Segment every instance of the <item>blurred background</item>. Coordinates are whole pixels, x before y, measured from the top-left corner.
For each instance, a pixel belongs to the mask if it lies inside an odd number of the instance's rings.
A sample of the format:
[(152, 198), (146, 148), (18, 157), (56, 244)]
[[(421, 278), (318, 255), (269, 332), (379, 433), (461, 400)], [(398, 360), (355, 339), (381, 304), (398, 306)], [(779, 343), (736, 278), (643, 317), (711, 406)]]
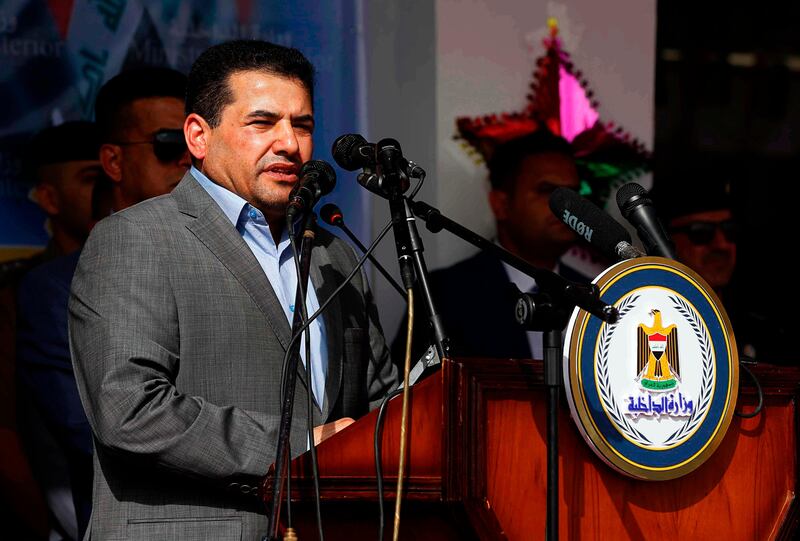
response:
[[(656, 205), (669, 215), (723, 200), (733, 209), (738, 254), (732, 279), (725, 286), (724, 306), (738, 315), (742, 330), (757, 330), (745, 340), (764, 345), (758, 352), (760, 360), (787, 365), (798, 362), (787, 340), (797, 294), (785, 276), (791, 273), (795, 243), (799, 137), (793, 132), (800, 119), (800, 6), (789, 3), (736, 4), (712, 2), (604, 0), (547, 1), (543, 0), (293, 0), (0, 0), (0, 482), (0, 523), (23, 527), (20, 539), (71, 539), (76, 537), (59, 517), (48, 488), (46, 511), (16, 434), (14, 367), (16, 286), (3, 277), (20, 276), (49, 244), (52, 228), (33, 196), (35, 180), (26, 164), (60, 154), (60, 140), (52, 141), (31, 155), (31, 138), (40, 131), (73, 120), (92, 120), (99, 87), (122, 71), (149, 66), (165, 66), (186, 73), (196, 57), (208, 46), (232, 39), (262, 39), (301, 49), (317, 68), (315, 157), (333, 163), (330, 146), (339, 135), (358, 132), (372, 142), (388, 137), (400, 141), (405, 156), (427, 169), (427, 181), (417, 196), (488, 239), (495, 237), (495, 220), (488, 202), (488, 171), (480, 153), (459, 136), (456, 120), (503, 125), (516, 114), (541, 106), (543, 57), (557, 48), (567, 67), (554, 87), (560, 96), (560, 125), (565, 136), (565, 106), (580, 130), (595, 127), (644, 160), (631, 166), (596, 156), (586, 159), (604, 179), (594, 186), (611, 195), (599, 202), (624, 224), (612, 194), (623, 182), (634, 180), (651, 190)], [(367, 245), (388, 222), (388, 203), (358, 186), (354, 174), (337, 168), (338, 186), (324, 201), (338, 203), (350, 228)], [(421, 226), (429, 269), (441, 269), (474, 254), (476, 249), (447, 233), (431, 234)], [(387, 341), (393, 341), (406, 305), (374, 268), (369, 270)], [(583, 246), (566, 253), (561, 260), (591, 278), (609, 265)], [(394, 242), (387, 238), (377, 249), (377, 258), (398, 277)], [(489, 311), (479, 302), (471, 303), (472, 285), (461, 293), (470, 314)], [(720, 240), (725, 229), (712, 229)]]
[[(722, 179), (729, 185), (740, 224), (739, 261), (734, 279), (740, 296), (761, 312), (787, 312), (795, 290), (783, 284), (782, 269), (789, 268), (793, 246), (796, 147), (792, 129), (799, 117), (800, 38), (796, 31), (800, 7), (774, 4), (768, 10), (684, 2), (575, 1), (565, 2), (506, 0), (501, 2), (440, 0), (429, 2), (338, 0), (328, 2), (83, 0), (3, 0), (0, 11), (0, 261), (24, 257), (44, 248), (48, 240), (47, 220), (30, 198), (30, 183), (23, 173), (21, 157), (32, 133), (67, 120), (92, 119), (92, 104), (99, 86), (120, 71), (140, 66), (165, 65), (186, 72), (197, 54), (211, 44), (234, 38), (266, 39), (301, 49), (318, 68), (316, 158), (331, 161), (330, 146), (338, 134), (360, 132), (371, 142), (387, 136), (401, 141), (405, 156), (426, 167), (429, 179), (418, 197), (438, 206), (445, 214), (484, 235), (493, 236), (493, 220), (487, 204), (486, 167), (456, 135), (455, 119), (524, 110), (537, 59), (544, 54), (549, 19), (557, 20), (559, 40), (593, 93), (599, 120), (620, 127), (653, 153), (652, 170), (637, 179), (643, 186), (662, 185), (690, 200), (696, 185)], [(351, 228), (366, 244), (388, 219), (386, 204), (356, 185), (354, 174), (339, 170), (338, 189), (326, 199), (340, 205)], [(473, 253), (473, 248), (445, 233), (434, 236), (425, 232), (426, 254), (431, 269), (447, 266)], [(395, 294), (376, 272), (372, 279), (387, 336), (393, 337), (402, 307)], [(388, 240), (378, 250), (378, 258), (394, 272), (393, 244)], [(619, 217), (612, 199), (607, 209)]]

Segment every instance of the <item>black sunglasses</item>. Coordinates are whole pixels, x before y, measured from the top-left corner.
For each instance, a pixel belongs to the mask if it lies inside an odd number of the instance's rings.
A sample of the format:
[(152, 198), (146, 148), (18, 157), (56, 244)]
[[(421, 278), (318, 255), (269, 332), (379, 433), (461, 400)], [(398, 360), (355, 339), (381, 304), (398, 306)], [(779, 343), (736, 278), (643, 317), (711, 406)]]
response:
[(138, 141), (116, 142), (115, 144), (122, 146), (127, 145), (152, 144), (154, 154), (159, 161), (166, 163), (177, 161), (186, 153), (187, 147), (182, 129), (161, 129), (156, 132), (152, 140), (146, 141)]
[(690, 241), (696, 245), (705, 245), (711, 243), (716, 233), (717, 228), (719, 228), (728, 242), (736, 242), (737, 234), (737, 227), (734, 221), (730, 220), (720, 222), (716, 222), (700, 221), (692, 222), (682, 226), (670, 228), (671, 232), (685, 233)]

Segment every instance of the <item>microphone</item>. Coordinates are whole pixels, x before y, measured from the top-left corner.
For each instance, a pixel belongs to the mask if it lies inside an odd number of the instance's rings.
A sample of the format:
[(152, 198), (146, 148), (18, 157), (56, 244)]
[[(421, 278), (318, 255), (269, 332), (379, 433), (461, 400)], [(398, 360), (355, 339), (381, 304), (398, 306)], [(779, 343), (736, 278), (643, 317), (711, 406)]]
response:
[(346, 134), (338, 137), (333, 143), (331, 152), (334, 159), (339, 166), (348, 171), (354, 171), (358, 169), (369, 168), (373, 168), (376, 166), (375, 145), (366, 141), (364, 137), (358, 134)]
[(287, 208), (287, 220), (293, 223), (297, 216), (310, 210), (321, 197), (331, 192), (336, 185), (336, 174), (332, 167), (327, 163), (321, 160), (308, 160), (301, 168), (298, 174), (299, 178), (290, 192)]
[(389, 138), (385, 138), (376, 143), (376, 151), (377, 159), (384, 182), (389, 190), (397, 190), (401, 194), (405, 192), (410, 185), (407, 175), (403, 166), (403, 162), (407, 163), (403, 156), (399, 142), (394, 139)]
[[(362, 253), (366, 253), (367, 249), (359, 240), (345, 223), (341, 209), (336, 205), (332, 203), (327, 203), (320, 210), (320, 216), (324, 222), (330, 225), (338, 227), (342, 230), (359, 249)], [(408, 295), (379, 262), (371, 254), (367, 257), (377, 269), (398, 292), (406, 300)]]
[(676, 259), (674, 248), (670, 239), (657, 217), (653, 203), (645, 189), (637, 183), (628, 183), (619, 188), (616, 195), (617, 204), (624, 218), (636, 228), (637, 233), (643, 244), (648, 254), (661, 256), (672, 259)]
[[(384, 170), (378, 171), (379, 162), (378, 155), (378, 145), (369, 142), (362, 136), (358, 134), (346, 134), (339, 137), (334, 141), (331, 152), (334, 159), (339, 166), (348, 171), (364, 170), (357, 178), (358, 182), (368, 190), (386, 198), (394, 180), (388, 179)], [(390, 168), (398, 168), (408, 178), (419, 178), (425, 174), (425, 170), (413, 162), (406, 160), (401, 153), (399, 143), (392, 139), (384, 139), (379, 143), (383, 143), (384, 157), (391, 160)], [(392, 152), (394, 147), (398, 152)]]
[(628, 259), (645, 255), (631, 244), (630, 234), (615, 220), (605, 212), (573, 190), (561, 187), (554, 190), (549, 199), (549, 205), (552, 212), (581, 237), (612, 259)]

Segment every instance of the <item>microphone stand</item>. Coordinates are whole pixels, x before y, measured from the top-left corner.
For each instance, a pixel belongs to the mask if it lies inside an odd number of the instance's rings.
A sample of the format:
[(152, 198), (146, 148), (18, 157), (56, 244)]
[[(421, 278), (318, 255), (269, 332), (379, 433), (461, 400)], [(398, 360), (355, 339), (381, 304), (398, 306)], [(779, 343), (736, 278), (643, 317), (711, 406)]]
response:
[(398, 255), (403, 286), (408, 289), (413, 288), (416, 282), (425, 303), (434, 334), (435, 346), (440, 359), (445, 358), (449, 353), (449, 341), (445, 333), (429, 287), (429, 275), (423, 254), (424, 250), (423, 244), (416, 227), (416, 220), (407, 200), (399, 189), (392, 190), (388, 197)]
[(587, 286), (572, 283), (553, 273), (533, 266), (440, 213), (438, 209), (418, 200), (414, 205), (414, 213), (425, 221), (428, 229), (435, 233), (445, 229), (480, 249), (492, 252), (503, 261), (534, 278), (542, 293), (529, 297), (537, 302), (521, 299), (517, 304), (517, 320), (527, 323), (527, 329), (544, 331), (544, 374), (547, 391), (547, 485), (545, 538), (549, 541), (558, 540), (558, 407), (561, 379), (561, 361), (562, 357), (561, 332), (568, 322), (569, 313), (575, 306), (579, 306), (607, 322), (615, 322), (618, 317), (618, 310), (600, 301), (597, 287), (593, 285)]
[[(278, 536), (280, 507), (284, 492), (284, 485), (289, 459), (289, 444), (300, 349), (302, 341), (296, 340), (290, 351), (286, 367), (279, 429), (273, 480), (272, 495), (269, 518), (267, 539), (271, 541), (280, 541)], [(311, 258), (311, 251), (315, 236), (316, 216), (313, 212), (309, 212), (306, 216), (303, 224), (300, 260), (300, 275), (298, 281), (292, 327), (292, 336), (303, 324), (301, 307), (305, 306)], [(291, 494), (287, 494), (287, 498), (291, 498)], [(293, 234), (290, 228), (288, 234)], [(311, 359), (306, 359), (309, 364)]]

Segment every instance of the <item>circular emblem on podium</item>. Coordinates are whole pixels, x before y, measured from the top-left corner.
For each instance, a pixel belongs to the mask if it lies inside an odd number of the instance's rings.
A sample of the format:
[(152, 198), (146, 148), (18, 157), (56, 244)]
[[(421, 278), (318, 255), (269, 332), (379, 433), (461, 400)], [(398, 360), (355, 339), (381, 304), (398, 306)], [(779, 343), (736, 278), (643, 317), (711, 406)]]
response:
[(608, 324), (582, 310), (573, 311), (566, 333), (564, 371), (566, 393), (572, 414), (584, 438), (597, 455), (617, 471), (638, 479), (665, 480), (680, 477), (699, 467), (718, 447), (731, 421), (738, 390), (738, 355), (730, 323), (722, 305), (710, 287), (693, 271), (680, 263), (657, 257), (644, 257), (625, 261), (611, 267), (595, 279), (603, 301), (618, 307), (620, 318), (615, 324)]

